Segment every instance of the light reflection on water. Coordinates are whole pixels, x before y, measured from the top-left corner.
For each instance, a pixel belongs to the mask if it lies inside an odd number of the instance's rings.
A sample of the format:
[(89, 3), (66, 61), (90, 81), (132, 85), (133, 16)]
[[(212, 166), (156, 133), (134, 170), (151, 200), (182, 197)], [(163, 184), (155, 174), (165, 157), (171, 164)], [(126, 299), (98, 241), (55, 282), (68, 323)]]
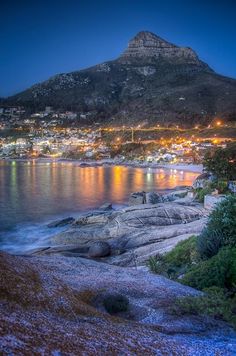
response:
[(80, 167), (74, 163), (70, 162), (14, 162), (0, 161), (0, 233), (10, 229), (14, 229), (20, 224), (33, 224), (50, 220), (58, 216), (65, 216), (69, 214), (77, 213), (98, 207), (105, 202), (111, 202), (118, 205), (126, 203), (131, 192), (138, 191), (150, 191), (157, 190), (161, 191), (181, 185), (190, 185), (199, 173), (174, 171), (175, 170), (134, 168), (121, 166), (93, 167)]

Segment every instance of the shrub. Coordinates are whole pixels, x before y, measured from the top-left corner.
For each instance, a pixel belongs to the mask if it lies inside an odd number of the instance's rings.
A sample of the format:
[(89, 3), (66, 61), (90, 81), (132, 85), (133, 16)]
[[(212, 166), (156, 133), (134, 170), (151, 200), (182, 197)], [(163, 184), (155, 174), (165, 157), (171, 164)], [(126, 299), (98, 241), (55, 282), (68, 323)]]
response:
[(161, 272), (162, 268), (161, 265), (163, 260), (163, 256), (158, 254), (159, 255), (153, 256), (152, 256), (148, 259), (147, 264), (147, 265), (152, 272), (158, 274), (162, 274)]
[(216, 150), (207, 152), (204, 158), (203, 164), (207, 171), (213, 173), (218, 179), (235, 180), (236, 176), (236, 145), (234, 142), (233, 144), (229, 144), (226, 148), (217, 148)]
[(196, 237), (192, 235), (189, 239), (179, 242), (172, 251), (169, 252), (164, 255), (158, 255), (154, 257), (150, 257), (148, 261), (148, 265), (151, 271), (158, 274), (161, 274), (170, 278), (175, 279), (181, 274), (185, 273), (188, 268), (193, 264), (197, 262), (199, 258), (197, 253), (196, 246)]
[(228, 185), (228, 181), (224, 180), (218, 180), (211, 182), (211, 184), (210, 185), (212, 189), (217, 189), (220, 194), (224, 194), (229, 192)]
[(118, 294), (110, 294), (105, 297), (103, 301), (103, 304), (108, 313), (113, 314), (121, 312), (124, 312), (128, 310), (129, 302), (128, 298), (122, 295)]
[(197, 247), (199, 254), (200, 255), (202, 259), (207, 259), (217, 254), (222, 245), (222, 242), (223, 238), (221, 233), (216, 230), (217, 231), (209, 231), (206, 227), (202, 232), (197, 241)]
[(214, 189), (211, 188), (210, 184), (208, 185), (207, 186), (203, 188), (199, 188), (195, 189), (196, 196), (195, 198), (201, 203), (205, 202), (204, 201), (204, 196), (212, 193)]
[(198, 250), (202, 258), (209, 257), (218, 252), (219, 248), (223, 246), (227, 246), (236, 247), (236, 197), (231, 195), (225, 199), (217, 205), (217, 206), (213, 211), (210, 216), (206, 227), (200, 235), (198, 239)]
[(204, 295), (196, 297), (185, 297), (177, 299), (175, 303), (171, 307), (171, 312), (177, 315), (185, 315), (183, 314), (192, 315), (207, 315), (227, 321), (233, 325), (236, 329), (236, 317), (235, 313), (236, 307), (236, 296), (230, 297), (225, 293), (224, 289), (217, 287), (212, 287), (204, 290)]
[(218, 254), (207, 260), (201, 262), (197, 265), (193, 267), (185, 274), (181, 280), (181, 284), (182, 283), (201, 290), (214, 286), (222, 288), (226, 288), (230, 289), (234, 287), (236, 283), (236, 248), (222, 248), (218, 253)]
[(228, 182), (224, 180), (220, 180), (216, 179), (217, 180), (207, 182), (203, 188), (196, 188), (195, 191), (196, 195), (195, 197), (199, 202), (203, 203), (204, 201), (204, 196), (210, 194), (215, 190), (219, 190), (217, 191), (221, 194), (226, 194), (230, 193), (229, 189), (228, 188)]

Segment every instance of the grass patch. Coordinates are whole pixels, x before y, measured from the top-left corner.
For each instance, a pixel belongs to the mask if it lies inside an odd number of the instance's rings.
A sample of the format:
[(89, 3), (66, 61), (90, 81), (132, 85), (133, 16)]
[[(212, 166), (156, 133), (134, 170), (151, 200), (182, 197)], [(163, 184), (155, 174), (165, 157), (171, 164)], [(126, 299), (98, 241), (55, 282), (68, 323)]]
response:
[(173, 250), (169, 252), (164, 255), (158, 255), (151, 257), (148, 261), (148, 266), (152, 272), (163, 275), (171, 279), (177, 279), (181, 275), (187, 272), (190, 267), (198, 262), (199, 258), (197, 251), (196, 244), (197, 239), (195, 235), (189, 238), (189, 239), (179, 242)]
[(204, 295), (197, 297), (186, 297), (177, 299), (175, 303), (171, 305), (170, 309), (171, 313), (179, 316), (184, 315), (192, 315), (209, 316), (229, 322), (236, 329), (236, 298), (235, 294), (231, 295), (227, 295), (224, 289), (217, 287), (211, 287), (204, 290)]

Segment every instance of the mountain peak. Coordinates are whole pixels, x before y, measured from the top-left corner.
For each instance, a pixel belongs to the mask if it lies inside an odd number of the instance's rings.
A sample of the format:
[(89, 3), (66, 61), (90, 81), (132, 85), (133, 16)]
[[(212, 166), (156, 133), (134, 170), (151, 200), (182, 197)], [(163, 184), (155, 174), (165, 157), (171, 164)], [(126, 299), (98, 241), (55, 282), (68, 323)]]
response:
[(134, 41), (138, 41), (142, 42), (144, 46), (148, 46), (152, 44), (160, 45), (163, 44), (171, 46), (176, 47), (176, 46), (170, 43), (153, 33), (149, 31), (139, 31), (135, 36), (129, 43), (130, 44)]
[(153, 33), (148, 31), (141, 31), (134, 36), (128, 43), (128, 47), (121, 56), (122, 59), (141, 58), (155, 58), (178, 59), (183, 59), (194, 62), (200, 62), (195, 52), (190, 48), (184, 47), (180, 47), (169, 42), (165, 40)]

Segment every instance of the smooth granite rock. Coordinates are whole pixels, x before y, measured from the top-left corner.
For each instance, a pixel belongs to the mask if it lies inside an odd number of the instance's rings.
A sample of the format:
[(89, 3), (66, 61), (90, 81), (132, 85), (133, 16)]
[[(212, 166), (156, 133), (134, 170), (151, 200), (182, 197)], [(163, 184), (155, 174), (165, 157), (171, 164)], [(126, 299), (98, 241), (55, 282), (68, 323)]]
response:
[(162, 198), (163, 197), (159, 194), (155, 192), (147, 192), (146, 195), (146, 203), (149, 204), (155, 204), (159, 203), (163, 201)]
[(95, 258), (100, 257), (104, 257), (110, 255), (111, 251), (110, 245), (106, 242), (104, 241), (96, 241), (92, 243), (89, 248), (88, 253), (89, 256)]
[[(201, 296), (201, 292), (167, 279), (161, 276), (136, 268), (124, 268), (78, 257), (74, 258), (61, 256), (33, 256), (29, 257), (13, 256), (0, 252), (0, 265), (1, 269), (0, 286), (0, 315), (0, 355), (7, 355), (96, 355), (146, 355), (227, 356), (235, 354), (236, 344), (236, 334), (228, 324), (209, 317), (171, 313), (170, 308), (176, 302), (177, 298)], [(104, 303), (98, 303), (102, 296), (115, 293), (120, 294), (129, 299), (129, 310), (125, 313), (120, 313), (116, 319), (108, 314), (104, 307)]]

